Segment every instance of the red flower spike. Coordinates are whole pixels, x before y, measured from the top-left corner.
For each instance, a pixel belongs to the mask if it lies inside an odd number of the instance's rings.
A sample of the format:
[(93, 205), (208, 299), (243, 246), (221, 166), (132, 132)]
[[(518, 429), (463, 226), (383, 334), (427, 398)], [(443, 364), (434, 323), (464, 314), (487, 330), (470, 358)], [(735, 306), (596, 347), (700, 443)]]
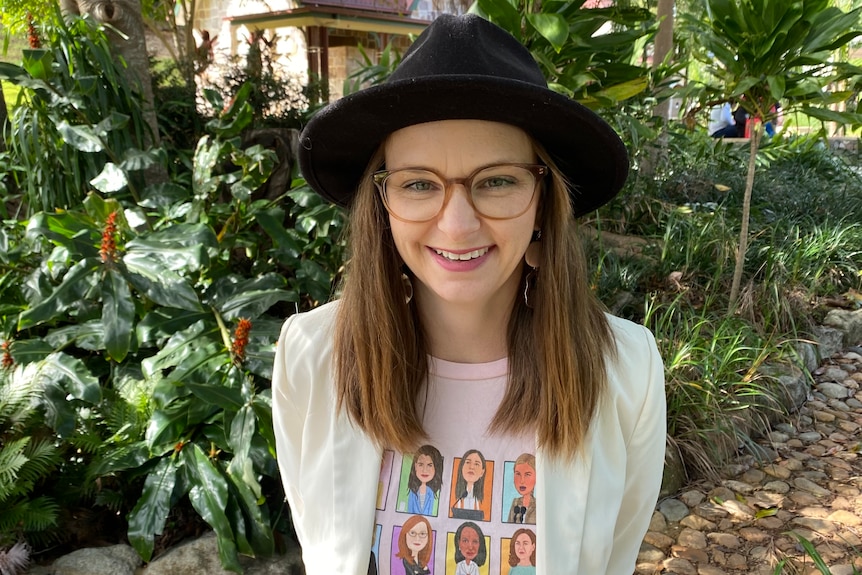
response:
[(15, 364), (14, 359), (10, 352), (10, 341), (4, 341), (0, 346), (0, 350), (2, 350), (2, 359), (0, 359), (0, 368), (4, 369), (11, 369)]
[(28, 12), (27, 16), (28, 24), (28, 39), (29, 45), (31, 49), (37, 49), (41, 48), (41, 39), (38, 31), (35, 26), (33, 19), (32, 14)]
[(236, 362), (241, 364), (245, 359), (245, 349), (249, 340), (249, 334), (252, 327), (252, 323), (249, 319), (241, 318), (238, 322), (237, 327), (235, 328), (231, 352)]
[(100, 251), (101, 258), (104, 263), (112, 263), (116, 261), (116, 241), (117, 227), (116, 222), (117, 212), (113, 212), (107, 217), (102, 235)]

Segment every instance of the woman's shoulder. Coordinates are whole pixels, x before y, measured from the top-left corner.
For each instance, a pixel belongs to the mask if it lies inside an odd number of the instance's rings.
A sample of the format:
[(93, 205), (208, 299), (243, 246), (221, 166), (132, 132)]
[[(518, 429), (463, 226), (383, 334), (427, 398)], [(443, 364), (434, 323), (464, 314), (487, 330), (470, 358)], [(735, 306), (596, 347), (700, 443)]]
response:
[(636, 405), (648, 393), (653, 384), (660, 385), (663, 381), (663, 365), (653, 333), (643, 325), (607, 314), (608, 321), (614, 338), (615, 352), (609, 363), (609, 380), (613, 395), (625, 397), (634, 400)]
[(622, 354), (629, 360), (637, 358), (641, 356), (646, 359), (653, 355), (656, 350), (655, 338), (650, 330), (643, 325), (609, 314), (605, 314), (614, 339), (617, 355)]
[(338, 301), (333, 301), (308, 311), (294, 314), (287, 318), (282, 327), (278, 345), (289, 343), (296, 344), (318, 341), (322, 338), (330, 338), (338, 306)]

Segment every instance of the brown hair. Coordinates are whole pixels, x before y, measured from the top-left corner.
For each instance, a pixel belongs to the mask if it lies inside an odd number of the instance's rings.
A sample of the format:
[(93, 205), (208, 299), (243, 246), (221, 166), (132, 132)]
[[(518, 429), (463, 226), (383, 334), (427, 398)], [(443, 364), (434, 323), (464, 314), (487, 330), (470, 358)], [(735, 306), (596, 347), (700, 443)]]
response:
[(527, 534), (533, 544), (534, 548), (530, 557), (530, 562), (534, 567), (536, 564), (536, 535), (531, 529), (522, 528), (515, 531), (510, 540), (509, 561), (509, 565), (513, 567), (517, 565), (520, 561), (515, 552), (515, 543), (518, 537), (522, 534)]
[(401, 529), (398, 539), (398, 552), (395, 556), (412, 562), (413, 558), (412, 551), (407, 547), (406, 538), (407, 533), (419, 523), (424, 523), (427, 529), (427, 541), (426, 545), (418, 554), (418, 564), (423, 568), (427, 566), (432, 554), (432, 529), (430, 524), (425, 517), (418, 515), (413, 515), (406, 520)]
[[(578, 236), (567, 185), (559, 169), (539, 144), (533, 142), (537, 155), (552, 171), (542, 188), (539, 222), (542, 233), (542, 256), (530, 309), (519, 295), (513, 303), (507, 334), (509, 365), (508, 385), (499, 408), (489, 427), (492, 432), (536, 433), (538, 445), (553, 456), (572, 458), (581, 448), (599, 400), (607, 385), (606, 356), (614, 353), (613, 338), (603, 307), (589, 287), (585, 256)], [(389, 230), (388, 215), (371, 181), (371, 174), (383, 166), (382, 145), (369, 163), (352, 205), (349, 223), (350, 260), (343, 280), (334, 338), (335, 385), (339, 408), (344, 408), (353, 421), (379, 445), (411, 453), (426, 436), (417, 399), (428, 374), (428, 349), (415, 302), (405, 305), (406, 292), (401, 277), (403, 265)]]
[(410, 466), (410, 470), (408, 478), (408, 489), (418, 494), (418, 491), (421, 486), (421, 482), (416, 474), (415, 466), (419, 456), (423, 455), (430, 458), (434, 467), (434, 477), (428, 482), (427, 486), (434, 494), (434, 498), (438, 497), (442, 486), (443, 468), (443, 457), (437, 448), (431, 445), (422, 445), (415, 453)]

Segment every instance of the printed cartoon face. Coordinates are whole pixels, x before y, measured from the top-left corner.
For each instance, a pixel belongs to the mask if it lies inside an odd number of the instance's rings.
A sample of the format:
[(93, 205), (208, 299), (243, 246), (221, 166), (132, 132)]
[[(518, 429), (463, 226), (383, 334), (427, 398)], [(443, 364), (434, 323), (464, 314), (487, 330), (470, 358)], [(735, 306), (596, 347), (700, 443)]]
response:
[(484, 475), (485, 469), (481, 458), (478, 453), (472, 452), (463, 461), (462, 473), (464, 480), (471, 484), (474, 483)]
[(520, 560), (521, 564), (530, 564), (530, 559), (535, 549), (535, 545), (529, 535), (525, 533), (519, 534), (514, 543), (515, 556)]
[(475, 529), (471, 527), (464, 527), (461, 532), (461, 535), (458, 542), (460, 552), (467, 561), (473, 561), (476, 557), (479, 551), (479, 536)]
[(513, 480), (515, 487), (520, 495), (532, 494), (536, 481), (535, 470), (528, 463), (521, 463), (514, 466), (514, 476)]
[(419, 522), (408, 531), (407, 531), (405, 539), (408, 547), (415, 557), (427, 544), (429, 534), (427, 527), (424, 522)]
[(420, 481), (421, 483), (426, 484), (433, 479), (435, 472), (435, 468), (434, 463), (431, 457), (427, 455), (421, 454), (416, 459), (414, 463), (414, 469), (416, 476)]

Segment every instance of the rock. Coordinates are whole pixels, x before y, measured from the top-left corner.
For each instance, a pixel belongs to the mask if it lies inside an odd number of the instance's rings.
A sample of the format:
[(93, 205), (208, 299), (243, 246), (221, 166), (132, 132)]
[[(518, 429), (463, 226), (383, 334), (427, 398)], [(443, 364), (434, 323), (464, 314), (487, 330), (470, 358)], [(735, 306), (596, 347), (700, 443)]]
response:
[(685, 465), (678, 450), (674, 449), (666, 449), (665, 462), (663, 473), (662, 483), (659, 495), (659, 499), (668, 497), (677, 492), (684, 486), (687, 479), (687, 474), (685, 469)]
[[(223, 568), (220, 562), (215, 533), (210, 533), (190, 541), (179, 545), (150, 563), (144, 571), (142, 575), (236, 575)], [(240, 561), (246, 575), (300, 575), (304, 574), (298, 547), (293, 546), (285, 556), (256, 559), (241, 556)]]
[(820, 433), (812, 431), (813, 432), (804, 432), (799, 434), (798, 438), (805, 443), (814, 443), (820, 440), (822, 437)]
[(821, 393), (827, 397), (837, 399), (845, 399), (849, 397), (850, 393), (847, 387), (841, 384), (827, 381), (816, 385), (816, 389)]
[(659, 510), (669, 522), (678, 522), (686, 516), (689, 515), (689, 507), (677, 499), (670, 498), (661, 502), (658, 507)]
[(840, 330), (833, 327), (825, 326), (815, 326), (812, 331), (818, 343), (818, 348), (817, 350), (818, 356), (821, 361), (832, 356), (841, 350), (844, 346), (844, 333)]
[(848, 378), (849, 375), (847, 371), (837, 366), (828, 366), (818, 375), (817, 380), (821, 382), (830, 382), (839, 383)]
[(120, 545), (107, 547), (79, 549), (57, 559), (53, 564), (51, 570), (54, 575), (133, 575), (137, 567), (142, 564), (142, 560), (134, 549), (127, 545)]
[(842, 347), (854, 345), (862, 341), (862, 309), (853, 311), (840, 309), (834, 309), (829, 311), (823, 321), (825, 326), (834, 328), (838, 330), (842, 333)]
[(829, 491), (821, 487), (812, 481), (803, 477), (798, 477), (794, 479), (794, 485), (800, 489), (808, 492), (818, 497), (824, 497), (830, 495)]

